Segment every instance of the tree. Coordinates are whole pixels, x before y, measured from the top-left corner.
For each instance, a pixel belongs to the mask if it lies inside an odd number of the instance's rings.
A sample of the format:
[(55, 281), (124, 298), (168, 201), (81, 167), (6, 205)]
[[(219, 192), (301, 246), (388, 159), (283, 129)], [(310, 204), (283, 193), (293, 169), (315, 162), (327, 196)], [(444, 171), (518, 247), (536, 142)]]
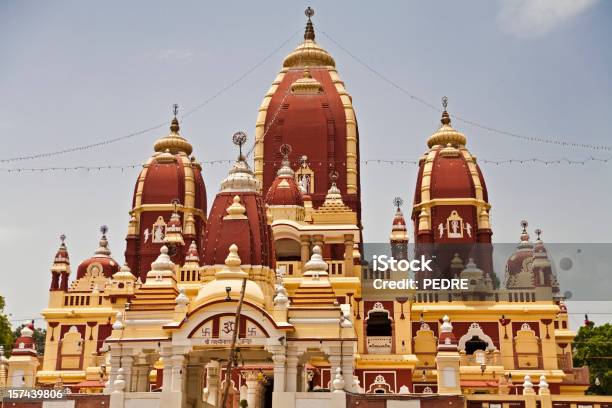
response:
[[(46, 329), (35, 328), (33, 333), (33, 337), (36, 347), (37, 352), (40, 356), (44, 354), (46, 334)], [(13, 335), (16, 340), (21, 334), (21, 330), (27, 325), (22, 325), (14, 331)]]
[(5, 306), (5, 302), (4, 298), (0, 295), (0, 345), (4, 347), (6, 353), (8, 353), (11, 349), (13, 345), (13, 334), (11, 326), (7, 316), (4, 311)]
[(573, 358), (574, 364), (576, 367), (585, 365), (589, 367), (591, 387), (587, 390), (587, 394), (604, 395), (612, 395), (612, 325), (608, 323), (600, 326), (595, 326), (587, 319), (587, 323), (579, 329), (578, 333), (574, 340), (575, 352)]

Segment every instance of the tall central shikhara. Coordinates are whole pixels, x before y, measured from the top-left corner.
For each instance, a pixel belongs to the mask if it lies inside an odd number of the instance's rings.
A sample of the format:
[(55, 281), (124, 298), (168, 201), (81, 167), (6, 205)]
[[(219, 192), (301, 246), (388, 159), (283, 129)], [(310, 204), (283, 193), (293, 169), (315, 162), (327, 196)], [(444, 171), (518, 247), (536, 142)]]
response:
[(329, 174), (338, 171), (337, 186), (341, 192), (344, 202), (361, 216), (359, 168), (359, 138), (356, 119), (351, 98), (337, 72), (335, 62), (331, 55), (316, 42), (314, 28), (311, 18), (315, 11), (309, 7), (304, 12), (308, 18), (302, 43), (285, 58), (282, 69), (266, 94), (260, 107), (256, 125), (255, 174), (262, 184), (264, 194), (272, 184), (282, 161), (279, 149), (284, 144), (292, 145), (292, 152), (289, 158), (291, 168), (298, 171), (295, 177), (299, 183), (304, 175), (309, 178), (310, 194), (315, 208), (322, 204), (331, 185)]

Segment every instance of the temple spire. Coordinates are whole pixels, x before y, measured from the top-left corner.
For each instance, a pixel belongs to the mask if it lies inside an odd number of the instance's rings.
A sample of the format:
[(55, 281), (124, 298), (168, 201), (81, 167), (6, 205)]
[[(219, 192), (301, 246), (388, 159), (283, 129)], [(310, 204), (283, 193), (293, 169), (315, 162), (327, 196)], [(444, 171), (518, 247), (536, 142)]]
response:
[(178, 134), (178, 133), (180, 129), (179, 123), (177, 118), (179, 105), (175, 103), (174, 105), (173, 103), (173, 118), (171, 124), (170, 129), (172, 133)]
[(314, 41), (315, 39), (315, 35), (314, 28), (311, 19), (311, 17), (315, 14), (314, 9), (313, 10), (310, 6), (305, 9), (305, 14), (308, 18), (306, 25), (304, 37), (305, 40), (309, 40)]
[(452, 122), (451, 121), (450, 117), (447, 111), (448, 101), (448, 97), (444, 96), (442, 99), (443, 111), (442, 115), (441, 122), (444, 125), (448, 125)]

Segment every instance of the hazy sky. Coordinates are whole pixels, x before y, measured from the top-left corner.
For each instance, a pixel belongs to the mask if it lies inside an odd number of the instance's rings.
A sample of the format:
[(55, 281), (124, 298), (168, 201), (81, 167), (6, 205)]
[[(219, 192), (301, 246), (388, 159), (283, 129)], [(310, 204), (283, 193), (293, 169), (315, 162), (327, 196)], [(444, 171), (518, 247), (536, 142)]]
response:
[[(57, 150), (111, 139), (170, 120), (172, 103), (180, 103), (183, 113), (198, 105), (235, 80), (299, 30), (290, 42), (245, 78), (181, 123), (182, 134), (193, 143), (195, 156), (202, 161), (236, 157), (229, 138), (237, 130), (246, 130), (252, 141), (257, 110), (285, 55), (299, 43), (305, 22), (303, 2), (104, 1), (4, 1), (0, 3), (0, 159)], [(612, 61), (612, 2), (592, 0), (477, 1), (311, 2), (318, 42), (331, 53), (353, 99), (359, 123), (362, 159), (417, 159), (426, 149), (425, 139), (438, 127), (440, 114), (424, 106), (374, 75), (323, 35), (323, 31), (367, 64), (411, 93), (438, 106), (441, 96), (449, 96), (449, 112), (517, 134), (582, 143), (612, 145), (609, 129)], [(125, 170), (30, 173), (1, 173), (0, 242), (4, 258), (0, 289), (15, 320), (36, 317), (47, 301), (51, 262), (61, 234), (65, 232), (73, 269), (97, 248), (99, 225), (108, 224), (110, 246), (117, 261), (121, 262), (133, 188), (139, 169)], [(611, 242), (612, 162), (581, 165), (481, 165), (488, 187), (496, 242), (517, 242), (521, 219), (530, 220), (530, 230), (540, 226), (547, 242)], [(386, 242), (393, 213), (392, 198), (397, 195), (411, 203), (416, 177), (416, 165), (362, 165), (365, 240)], [(539, 157), (543, 159), (611, 157), (612, 151), (597, 151), (526, 142), (454, 121), (453, 125), (468, 136), (468, 148), (481, 160)], [(36, 160), (0, 164), (1, 168), (139, 164), (151, 155), (153, 142), (168, 131), (165, 127), (127, 140), (85, 151)], [(210, 204), (230, 165), (203, 166)]]

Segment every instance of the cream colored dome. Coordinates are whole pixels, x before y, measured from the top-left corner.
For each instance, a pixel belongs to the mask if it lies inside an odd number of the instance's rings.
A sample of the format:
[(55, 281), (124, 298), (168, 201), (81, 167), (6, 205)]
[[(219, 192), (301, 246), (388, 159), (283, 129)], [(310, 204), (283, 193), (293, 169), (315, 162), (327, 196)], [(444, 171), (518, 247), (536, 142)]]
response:
[[(238, 247), (234, 244), (229, 247), (229, 253), (225, 261), (225, 266), (215, 274), (215, 279), (201, 287), (195, 301), (195, 307), (207, 303), (217, 300), (225, 300), (228, 294), (225, 288), (231, 288), (229, 295), (233, 300), (239, 300), (243, 279), (248, 278), (248, 274), (241, 269), (241, 260), (238, 254)], [(264, 303), (264, 295), (260, 287), (253, 280), (247, 280), (246, 285), (244, 299), (261, 307)]]
[(459, 132), (452, 127), (450, 117), (445, 109), (442, 115), (440, 128), (433, 134), (429, 138), (427, 142), (429, 148), (437, 145), (446, 146), (464, 146), (467, 142), (465, 135)]
[(155, 142), (154, 147), (155, 151), (162, 154), (167, 151), (172, 154), (176, 154), (182, 152), (189, 156), (192, 152), (192, 145), (183, 137), (179, 133), (180, 128), (176, 116), (172, 121), (170, 128), (170, 133), (166, 136), (161, 138)]
[(333, 58), (326, 50), (321, 47), (313, 40), (307, 39), (288, 55), (283, 62), (283, 67), (288, 68), (299, 68), (309, 66), (313, 67), (320, 66), (330, 66), (335, 67), (335, 62)]

